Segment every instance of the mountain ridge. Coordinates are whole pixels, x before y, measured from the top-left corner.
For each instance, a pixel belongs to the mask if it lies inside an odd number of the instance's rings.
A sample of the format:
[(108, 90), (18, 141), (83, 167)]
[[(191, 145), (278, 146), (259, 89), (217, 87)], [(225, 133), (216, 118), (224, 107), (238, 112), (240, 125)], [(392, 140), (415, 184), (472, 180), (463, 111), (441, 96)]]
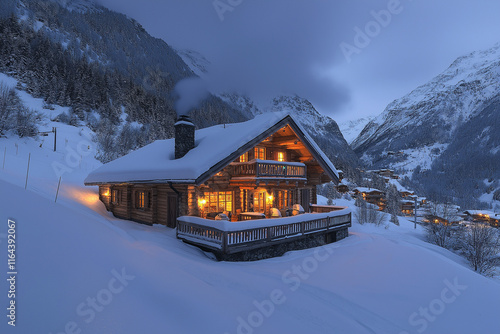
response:
[[(467, 133), (467, 140), (473, 143), (478, 136), (489, 136), (490, 140), (483, 141), (484, 145), (475, 147), (482, 150), (481, 158), (494, 161), (499, 160), (498, 151), (491, 150), (496, 146), (498, 134), (486, 129), (489, 124), (484, 124), (485, 132), (478, 130), (478, 120), (492, 120), (496, 126), (500, 126), (496, 119), (487, 117), (487, 113), (494, 112), (500, 90), (500, 42), (490, 48), (482, 51), (476, 51), (457, 58), (448, 68), (425, 84), (418, 87), (405, 96), (390, 103), (383, 112), (366, 126), (352, 144), (353, 149), (367, 166), (378, 168), (394, 168), (420, 185), (420, 189), (426, 193), (440, 198), (449, 197), (460, 203), (466, 204), (481, 196), (481, 191), (485, 191), (480, 178), (484, 177), (498, 179), (500, 169), (480, 168), (460, 153), (460, 146), (467, 147), (463, 134)], [(470, 171), (474, 170), (477, 176), (467, 177), (471, 182), (467, 182), (468, 186), (479, 191), (470, 190), (470, 195), (465, 194), (466, 189), (462, 190), (450, 180), (452, 175), (466, 177), (463, 170), (459, 170), (459, 165), (468, 165)], [(453, 166), (445, 162), (452, 156), (460, 156)], [(449, 181), (449, 185), (435, 180), (442, 174), (447, 176), (441, 179)], [(471, 126), (480, 133), (471, 133), (465, 130)]]

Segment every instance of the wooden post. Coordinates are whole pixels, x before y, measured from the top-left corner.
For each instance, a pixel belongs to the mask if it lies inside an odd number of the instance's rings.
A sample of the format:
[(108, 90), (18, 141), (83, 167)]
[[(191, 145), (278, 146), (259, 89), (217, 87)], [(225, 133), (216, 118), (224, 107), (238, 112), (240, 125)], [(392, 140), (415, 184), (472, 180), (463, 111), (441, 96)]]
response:
[(5, 146), (4, 152), (3, 165), (2, 169), (4, 169), (5, 165), (6, 153), (6, 148)]
[(55, 203), (57, 202), (58, 194), (60, 186), (61, 180), (61, 175), (59, 178), (58, 185), (55, 198)]
[(414, 211), (414, 229), (418, 228), (417, 227), (417, 198), (415, 198)]
[(57, 132), (57, 128), (55, 127), (53, 127), (54, 137), (54, 152), (56, 152), (56, 144)]
[(25, 185), (25, 191), (27, 188), (28, 178), (30, 163), (30, 159), (31, 153), (29, 153), (28, 163), (27, 170)]
[(228, 233), (227, 231), (223, 231), (222, 234), (222, 239), (223, 237), (222, 244), (222, 253), (225, 254), (227, 253), (228, 249)]

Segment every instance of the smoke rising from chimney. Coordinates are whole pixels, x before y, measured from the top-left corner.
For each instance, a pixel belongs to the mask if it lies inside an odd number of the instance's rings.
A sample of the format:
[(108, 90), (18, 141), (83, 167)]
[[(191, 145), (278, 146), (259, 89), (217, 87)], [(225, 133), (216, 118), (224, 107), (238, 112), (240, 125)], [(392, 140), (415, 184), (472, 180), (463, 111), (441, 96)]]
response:
[(204, 100), (209, 96), (209, 92), (207, 83), (198, 77), (192, 77), (181, 80), (177, 83), (174, 90), (178, 97), (175, 107), (178, 116), (183, 115), (187, 115), (189, 111), (199, 106), (203, 100)]

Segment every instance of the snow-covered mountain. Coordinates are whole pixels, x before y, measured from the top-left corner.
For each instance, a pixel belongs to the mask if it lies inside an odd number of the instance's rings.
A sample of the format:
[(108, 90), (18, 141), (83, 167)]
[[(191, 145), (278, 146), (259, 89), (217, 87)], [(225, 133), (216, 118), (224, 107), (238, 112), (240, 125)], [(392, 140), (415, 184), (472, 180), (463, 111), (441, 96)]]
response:
[[(470, 189), (463, 189), (464, 192), (472, 192), (484, 178), (498, 179), (500, 171), (500, 149), (500, 135), (497, 130), (500, 126), (498, 115), (500, 87), (500, 43), (489, 49), (460, 57), (446, 70), (427, 83), (417, 88), (407, 95), (389, 104), (383, 113), (368, 124), (351, 145), (365, 164), (377, 167), (390, 167), (398, 169), (410, 176), (415, 169), (418, 174), (428, 169), (426, 179), (438, 179), (437, 175), (441, 172), (451, 178), (459, 178), (465, 182)], [(448, 182), (426, 190), (429, 192), (437, 192), (443, 195), (460, 198), (464, 196), (459, 187)]]
[(359, 118), (359, 119), (342, 122), (338, 124), (341, 131), (344, 137), (349, 144), (353, 142), (359, 135), (366, 125), (376, 117), (369, 116), (367, 117)]

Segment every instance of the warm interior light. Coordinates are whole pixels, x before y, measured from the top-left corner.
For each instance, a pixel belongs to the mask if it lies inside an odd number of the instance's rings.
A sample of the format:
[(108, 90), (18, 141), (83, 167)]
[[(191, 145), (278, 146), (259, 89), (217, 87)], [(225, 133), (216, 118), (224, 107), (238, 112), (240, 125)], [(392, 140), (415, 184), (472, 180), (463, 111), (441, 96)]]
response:
[(110, 191), (108, 190), (106, 190), (102, 195), (106, 197), (109, 197), (110, 195)]
[(202, 198), (198, 200), (198, 202), (199, 206), (203, 207), (206, 203), (206, 199), (204, 198)]

